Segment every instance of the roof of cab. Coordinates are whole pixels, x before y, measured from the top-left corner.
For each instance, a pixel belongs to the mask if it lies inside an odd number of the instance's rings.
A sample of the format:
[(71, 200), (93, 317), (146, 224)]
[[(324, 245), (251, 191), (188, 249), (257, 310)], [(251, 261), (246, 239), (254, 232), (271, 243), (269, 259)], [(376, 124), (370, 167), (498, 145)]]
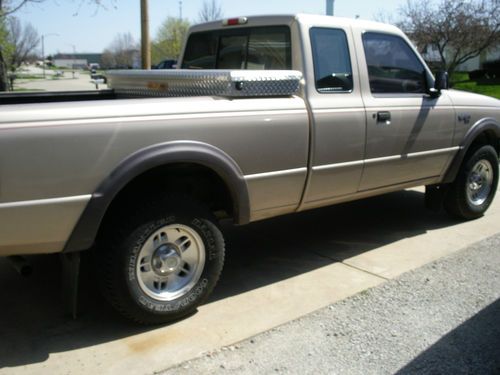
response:
[(331, 16), (308, 14), (298, 14), (294, 15), (267, 15), (247, 16), (248, 22), (242, 25), (224, 26), (221, 20), (204, 23), (192, 26), (191, 32), (207, 31), (208, 30), (234, 28), (254, 26), (289, 25), (296, 22), (309, 27), (315, 26), (332, 27), (352, 27), (357, 29), (386, 32), (390, 33), (401, 34), (401, 30), (394, 26), (378, 22), (365, 20)]

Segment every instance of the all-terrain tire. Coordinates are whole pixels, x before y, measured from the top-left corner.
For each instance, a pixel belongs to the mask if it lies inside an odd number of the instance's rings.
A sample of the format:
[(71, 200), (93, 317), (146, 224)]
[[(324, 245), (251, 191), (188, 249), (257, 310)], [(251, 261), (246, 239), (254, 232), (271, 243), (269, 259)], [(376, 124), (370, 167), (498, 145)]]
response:
[(142, 324), (158, 324), (170, 322), (191, 314), (209, 295), (218, 281), (224, 262), (224, 239), (211, 213), (201, 205), (186, 197), (173, 196), (166, 199), (156, 199), (126, 214), (124, 218), (116, 218), (117, 222), (108, 228), (96, 254), (97, 264), (104, 296), (116, 310), (129, 319)]
[(497, 189), (499, 174), (498, 155), (495, 149), (489, 145), (483, 145), (472, 152), (463, 163), (459, 172), (455, 180), (451, 185), (444, 202), (444, 206), (446, 211), (453, 216), (467, 220), (471, 220), (483, 216), (493, 200)]

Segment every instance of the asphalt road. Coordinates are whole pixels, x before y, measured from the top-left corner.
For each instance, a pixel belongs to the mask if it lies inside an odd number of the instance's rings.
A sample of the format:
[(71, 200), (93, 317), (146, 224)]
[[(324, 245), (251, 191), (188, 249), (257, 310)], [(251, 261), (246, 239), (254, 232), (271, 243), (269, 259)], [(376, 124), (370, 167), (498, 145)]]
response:
[(500, 374), (500, 234), (443, 259), (406, 274), (389, 282), (337, 303), (307, 316), (231, 346), (209, 353), (198, 359), (183, 363), (162, 373), (163, 375), (204, 374), (425, 374)]

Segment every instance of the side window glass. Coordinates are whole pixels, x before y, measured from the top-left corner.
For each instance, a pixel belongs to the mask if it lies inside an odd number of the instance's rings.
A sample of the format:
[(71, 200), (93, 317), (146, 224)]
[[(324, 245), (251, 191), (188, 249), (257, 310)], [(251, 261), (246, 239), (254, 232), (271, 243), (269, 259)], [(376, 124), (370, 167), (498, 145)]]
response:
[(346, 34), (343, 30), (326, 28), (311, 28), (310, 33), (314, 65), (315, 79), (316, 89), (320, 92), (350, 92), (353, 88), (353, 83), (352, 70)]
[(400, 36), (376, 33), (365, 33), (363, 36), (363, 43), (368, 69), (370, 88), (372, 93), (425, 93), (426, 87), (426, 72), (424, 67), (408, 44)]

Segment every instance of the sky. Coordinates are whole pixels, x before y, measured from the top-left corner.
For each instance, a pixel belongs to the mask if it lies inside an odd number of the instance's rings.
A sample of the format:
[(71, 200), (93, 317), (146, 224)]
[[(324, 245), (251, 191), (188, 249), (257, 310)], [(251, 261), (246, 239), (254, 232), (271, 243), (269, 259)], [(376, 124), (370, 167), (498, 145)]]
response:
[[(15, 14), (23, 22), (29, 22), (37, 29), (40, 35), (45, 34), (45, 51), (46, 55), (62, 52), (72, 53), (74, 45), (75, 52), (100, 52), (111, 43), (116, 34), (120, 33), (131, 32), (136, 41), (140, 41), (140, 0), (115, 0), (113, 7), (111, 0), (105, 0), (106, 9), (97, 9), (92, 5), (88, 5), (91, 0), (47, 0), (40, 4), (30, 4)], [(325, 14), (326, 0), (257, 0), (241, 1), (219, 0), (225, 18), (237, 16), (247, 16), (261, 14), (287, 14), (302, 13)], [(406, 2), (405, 0), (335, 0), (335, 15), (353, 18), (358, 15), (364, 19), (373, 19), (374, 15), (381, 12), (396, 15), (398, 8)], [(150, 24), (150, 34), (153, 39), (161, 23), (169, 16), (180, 17), (180, 0), (149, 0)], [(199, 11), (202, 7), (204, 0), (182, 0), (182, 17), (193, 23), (197, 23)]]

